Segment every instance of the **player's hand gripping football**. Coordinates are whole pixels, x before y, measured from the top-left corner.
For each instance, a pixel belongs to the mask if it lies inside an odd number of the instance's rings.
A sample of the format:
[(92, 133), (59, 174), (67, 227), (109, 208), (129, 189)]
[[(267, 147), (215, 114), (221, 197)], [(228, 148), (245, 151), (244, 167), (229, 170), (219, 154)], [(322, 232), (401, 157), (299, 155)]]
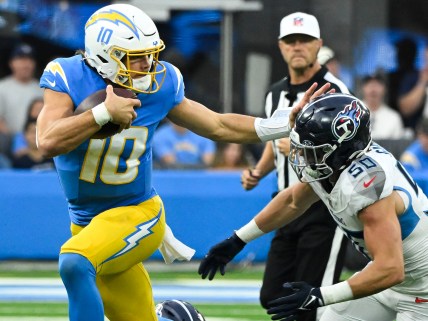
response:
[(310, 102), (316, 98), (324, 94), (329, 93), (334, 93), (336, 89), (333, 89), (329, 90), (331, 86), (330, 82), (323, 85), (323, 86), (316, 91), (315, 92), (316, 87), (317, 89), (318, 83), (314, 82), (312, 85), (305, 93), (303, 97), (296, 106), (293, 107), (291, 112), (289, 116), (289, 120), (290, 128), (294, 128), (295, 120), (300, 111)]
[(208, 280), (212, 280), (217, 272), (217, 270), (220, 270), (221, 275), (225, 275), (225, 267), (244, 247), (247, 244), (243, 241), (234, 233), (232, 236), (217, 244), (212, 247), (211, 248), (208, 253), (201, 262), (198, 270), (198, 274), (204, 279), (208, 276)]
[(106, 94), (105, 105), (112, 119), (112, 123), (119, 124), (120, 128), (119, 132), (130, 127), (133, 120), (137, 117), (137, 113), (135, 112), (134, 107), (140, 107), (142, 102), (138, 99), (121, 97), (115, 94), (111, 85), (108, 85), (106, 89)]
[(273, 315), (271, 319), (274, 320), (289, 321), (293, 321), (299, 313), (304, 311), (313, 310), (324, 305), (324, 303), (320, 289), (311, 286), (305, 282), (292, 282), (290, 283), (285, 283), (283, 286), (289, 294), (285, 296), (269, 302), (269, 308), (266, 313)]

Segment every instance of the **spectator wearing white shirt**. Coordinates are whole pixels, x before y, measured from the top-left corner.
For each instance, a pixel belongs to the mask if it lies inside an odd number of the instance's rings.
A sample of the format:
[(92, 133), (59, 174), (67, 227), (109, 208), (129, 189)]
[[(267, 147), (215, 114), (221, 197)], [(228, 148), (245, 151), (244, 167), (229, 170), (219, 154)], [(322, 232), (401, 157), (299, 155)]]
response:
[(43, 96), (43, 91), (39, 85), (39, 81), (34, 77), (36, 66), (35, 53), (33, 48), (27, 44), (22, 43), (18, 45), (12, 50), (9, 61), (9, 66), (12, 74), (0, 79), (0, 131), (8, 135), (13, 135), (22, 131), (26, 120), (26, 111), (31, 101), (37, 97)]
[(368, 75), (362, 79), (362, 91), (363, 101), (370, 110), (371, 131), (371, 135), (374, 140), (389, 139), (400, 139), (406, 136), (402, 120), (400, 114), (385, 103), (385, 98), (386, 88), (385, 81), (381, 75), (376, 74), (374, 75)]

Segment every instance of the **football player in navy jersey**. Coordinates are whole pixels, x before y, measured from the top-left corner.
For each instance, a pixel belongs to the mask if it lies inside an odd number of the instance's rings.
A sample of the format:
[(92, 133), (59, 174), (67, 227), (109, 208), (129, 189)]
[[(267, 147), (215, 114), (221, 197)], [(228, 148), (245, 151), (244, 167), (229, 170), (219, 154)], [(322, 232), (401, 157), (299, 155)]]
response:
[(332, 285), (317, 287), (302, 281), (284, 283), (286, 294), (268, 303), (273, 320), (292, 321), (303, 312), (327, 305), (321, 321), (363, 320), (368, 321), (405, 321), (428, 320), (428, 198), (393, 155), (372, 141), (370, 129), (370, 114), (368, 109), (357, 97), (341, 93), (319, 96), (302, 110), (290, 135), (291, 147), (288, 160), (300, 181), (282, 191), (252, 220), (227, 239), (212, 247), (200, 265), (199, 272), (203, 278), (213, 279), (218, 269), (223, 275), (226, 264), (250, 241), (294, 220), (317, 200), (322, 200), (336, 223), (352, 242), (370, 261), (364, 269), (345, 281)]
[[(72, 237), (62, 246), (59, 258), (59, 271), (68, 294), (70, 321), (103, 321), (105, 315), (112, 321), (157, 321), (149, 277), (141, 262), (146, 259), (166, 241), (165, 234), (168, 229), (165, 223), (164, 207), (151, 182), (153, 133), (165, 116), (175, 123), (210, 139), (244, 143), (264, 141), (287, 136), (297, 113), (310, 99), (328, 90), (329, 86), (323, 86), (315, 92), (316, 84), (311, 87), (302, 103), (290, 113), (280, 113), (270, 119), (264, 119), (235, 114), (217, 114), (201, 104), (184, 97), (184, 81), (179, 70), (170, 63), (159, 60), (159, 54), (165, 47), (152, 20), (141, 9), (125, 4), (114, 4), (99, 9), (89, 18), (85, 26), (85, 50), (72, 57), (55, 59), (46, 66), (39, 85), (44, 89), (44, 106), (38, 118), (37, 131), (38, 147), (45, 157), (53, 157), (69, 207)], [(106, 100), (82, 113), (74, 115), (74, 111), (84, 99), (101, 89), (106, 90)], [(106, 139), (90, 139), (107, 122), (119, 124), (120, 132)], [(136, 99), (120, 97), (114, 93), (112, 85), (130, 89), (138, 95)]]

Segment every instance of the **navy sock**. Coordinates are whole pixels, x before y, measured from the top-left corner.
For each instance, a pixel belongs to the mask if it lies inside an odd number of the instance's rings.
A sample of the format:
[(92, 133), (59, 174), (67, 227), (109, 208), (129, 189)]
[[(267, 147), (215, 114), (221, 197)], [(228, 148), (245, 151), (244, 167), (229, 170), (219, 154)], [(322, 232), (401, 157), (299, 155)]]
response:
[(81, 255), (73, 253), (67, 253), (59, 255), (59, 272), (67, 291), (69, 303), (69, 315), (70, 321), (104, 321), (104, 310), (101, 296), (96, 285), (96, 272), (90, 261)]

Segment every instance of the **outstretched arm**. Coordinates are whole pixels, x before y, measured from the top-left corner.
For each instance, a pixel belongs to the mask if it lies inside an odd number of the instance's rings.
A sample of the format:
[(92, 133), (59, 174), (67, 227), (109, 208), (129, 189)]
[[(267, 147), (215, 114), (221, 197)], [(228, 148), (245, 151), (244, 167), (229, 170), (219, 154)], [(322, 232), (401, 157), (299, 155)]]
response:
[[(283, 190), (274, 198), (269, 202), (267, 206), (260, 211), (254, 218), (254, 220), (260, 230), (267, 233), (286, 225), (301, 215), (314, 203), (319, 200), (319, 198), (308, 183), (303, 183), (299, 182)], [(237, 231), (237, 235), (247, 243), (255, 239), (246, 237), (244, 231), (243, 232), (244, 227)]]
[(318, 200), (318, 197), (307, 183), (298, 183), (280, 192), (272, 201), (247, 224), (239, 229), (230, 237), (212, 247), (201, 263), (198, 272), (204, 280), (207, 276), (212, 281), (218, 269), (224, 276), (226, 266), (244, 247), (249, 242), (292, 221), (308, 209), (314, 202)]
[(301, 102), (290, 111), (278, 111), (268, 119), (256, 118), (250, 116), (230, 113), (226, 114), (217, 113), (197, 102), (186, 98), (169, 112), (168, 118), (176, 124), (189, 129), (197, 134), (211, 139), (217, 141), (225, 141), (239, 143), (253, 143), (287, 137), (293, 126), (296, 117), (298, 113), (309, 101), (327, 92), (330, 88), (330, 84), (326, 84), (316, 91), (317, 83), (314, 83), (306, 92)]

